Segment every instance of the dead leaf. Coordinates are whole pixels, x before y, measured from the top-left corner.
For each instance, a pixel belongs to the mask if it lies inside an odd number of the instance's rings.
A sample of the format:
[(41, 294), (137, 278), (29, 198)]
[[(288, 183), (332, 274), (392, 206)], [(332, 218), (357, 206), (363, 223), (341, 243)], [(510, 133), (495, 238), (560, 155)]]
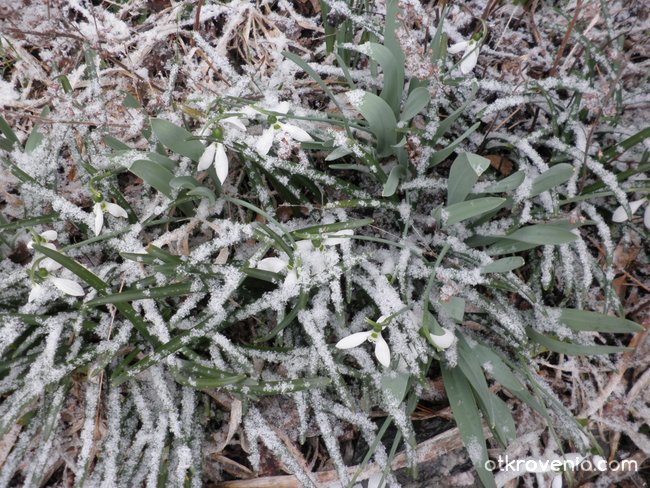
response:
[(504, 176), (508, 176), (512, 173), (513, 169), (513, 163), (509, 159), (505, 157), (500, 155), (495, 154), (493, 155), (487, 155), (486, 158), (490, 160), (490, 165), (498, 171)]

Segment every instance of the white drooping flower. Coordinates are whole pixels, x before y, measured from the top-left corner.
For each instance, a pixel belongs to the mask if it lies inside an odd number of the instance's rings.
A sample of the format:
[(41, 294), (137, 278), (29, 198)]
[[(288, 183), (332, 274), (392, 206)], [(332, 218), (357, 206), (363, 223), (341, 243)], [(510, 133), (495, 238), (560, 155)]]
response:
[(455, 334), (447, 329), (442, 328), (444, 334), (437, 335), (432, 332), (430, 335), (431, 340), (439, 349), (443, 350), (449, 348), (453, 343), (455, 339)]
[(34, 283), (28, 297), (28, 301), (31, 302), (40, 297), (45, 292), (44, 283), (50, 283), (67, 295), (76, 296), (83, 296), (86, 294), (80, 284), (73, 280), (51, 276), (48, 276), (43, 283)]
[[(390, 349), (381, 332), (386, 326), (382, 326), (380, 331), (374, 329), (367, 331), (355, 333), (345, 337), (334, 346), (339, 349), (350, 349), (358, 346), (367, 341), (375, 344), (375, 355), (380, 363), (385, 367), (390, 367)], [(386, 316), (381, 316), (376, 322), (380, 325), (386, 318)]]
[(454, 54), (463, 51), (463, 56), (461, 59), (459, 67), (461, 74), (466, 75), (470, 74), (476, 66), (480, 50), (480, 45), (478, 40), (472, 38), (468, 41), (462, 41), (453, 45), (448, 48), (449, 54)]
[[(51, 242), (57, 240), (58, 236), (57, 232), (53, 230), (49, 230), (41, 233), (26, 244), (29, 249), (33, 249), (33, 244), (38, 244), (49, 249), (56, 250), (56, 246)], [(42, 268), (48, 271), (54, 271), (60, 268), (62, 265), (47, 256), (39, 261), (39, 268)]]
[(128, 218), (127, 212), (120, 206), (116, 204), (103, 201), (101, 201), (94, 204), (93, 210), (95, 215), (94, 230), (96, 237), (100, 234), (103, 227), (104, 221), (104, 212), (107, 212), (113, 216), (123, 218)]
[(256, 268), (258, 269), (275, 273), (282, 273), (287, 270), (288, 262), (278, 257), (268, 257), (261, 260), (257, 262)]
[(220, 142), (209, 144), (198, 162), (197, 170), (200, 171), (206, 170), (214, 164), (216, 173), (219, 181), (223, 184), (228, 174), (229, 166), (229, 162), (224, 145)]
[[(628, 220), (628, 215), (623, 206), (619, 206), (613, 214), (612, 219), (613, 222), (620, 223), (624, 222)], [(630, 210), (632, 215), (645, 203), (649, 200), (647, 198), (643, 198), (629, 203)], [(648, 204), (645, 209), (643, 221), (646, 228), (650, 230), (650, 204)]]
[[(295, 125), (283, 122), (279, 119), (263, 131), (255, 146), (255, 150), (259, 155), (264, 156), (268, 154), (276, 137), (284, 133), (292, 139), (299, 142), (310, 142), (314, 139), (303, 129)], [(290, 106), (288, 102), (282, 102), (267, 111), (283, 114), (287, 114)]]

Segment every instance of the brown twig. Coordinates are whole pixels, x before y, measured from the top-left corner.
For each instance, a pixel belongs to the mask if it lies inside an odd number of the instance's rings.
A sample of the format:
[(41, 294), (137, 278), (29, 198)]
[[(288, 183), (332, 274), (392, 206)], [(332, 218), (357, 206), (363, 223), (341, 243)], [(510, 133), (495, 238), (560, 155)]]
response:
[(563, 38), (553, 63), (551, 70), (549, 72), (549, 76), (552, 77), (556, 76), (558, 66), (570, 37), (577, 20), (580, 13), (583, 1), (581, 0), (577, 0), (576, 6), (572, 20), (570, 22), (566, 32)]

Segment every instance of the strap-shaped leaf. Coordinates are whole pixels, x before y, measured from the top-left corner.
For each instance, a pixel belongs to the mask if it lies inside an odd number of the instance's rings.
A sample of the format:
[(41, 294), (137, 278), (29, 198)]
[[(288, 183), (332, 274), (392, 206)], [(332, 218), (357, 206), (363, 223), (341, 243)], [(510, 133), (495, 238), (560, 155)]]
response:
[(524, 258), (518, 256), (516, 257), (510, 257), (498, 259), (493, 262), (481, 267), (481, 274), (498, 273), (503, 273), (511, 271), (520, 267), (525, 264)]
[(153, 118), (151, 121), (151, 126), (155, 135), (162, 144), (173, 151), (179, 154), (187, 157), (195, 161), (199, 160), (205, 149), (204, 145), (200, 141), (193, 139), (193, 135), (185, 129), (174, 124), (166, 120)]
[(644, 330), (642, 326), (630, 320), (625, 319), (594, 312), (583, 310), (563, 308), (559, 320), (566, 325), (573, 331), (589, 331), (611, 333), (633, 333), (640, 332)]
[(533, 180), (530, 197), (533, 197), (564, 183), (569, 180), (574, 173), (574, 168), (572, 165), (565, 163), (561, 163), (552, 167)]
[(506, 201), (506, 198), (485, 197), (452, 204), (444, 209), (447, 215), (447, 218), (444, 224), (446, 226), (455, 224), (460, 222), (496, 209)]
[(408, 121), (418, 114), (429, 104), (431, 97), (427, 87), (421, 86), (414, 89), (410, 92), (399, 120)]
[(536, 331), (530, 327), (527, 327), (526, 332), (529, 338), (550, 351), (561, 353), (567, 355), (599, 355), (625, 352), (632, 349), (620, 346), (596, 345), (584, 345), (561, 341), (544, 335)]
[(490, 164), (489, 160), (478, 155), (466, 152), (463, 152), (456, 157), (451, 167), (448, 183), (448, 205), (452, 205), (464, 201), (481, 174), (488, 168)]
[(483, 485), (488, 488), (496, 488), (496, 484), (492, 473), (485, 468), (488, 457), (485, 438), (480, 415), (471, 386), (459, 367), (451, 368), (442, 362), (441, 367), (442, 377), (455, 421), (466, 449)]
[(399, 62), (393, 54), (390, 49), (378, 43), (370, 42), (363, 46), (363, 52), (379, 63), (382, 68), (384, 75), (384, 85), (380, 96), (389, 104), (392, 109), (395, 116), (399, 116), (400, 103), (404, 85), (404, 75), (403, 64), (400, 70)]
[(165, 195), (171, 197), (172, 189), (171, 191), (170, 182), (174, 177), (173, 173), (159, 164), (149, 160), (135, 160), (129, 168), (129, 171), (136, 175), (148, 184)]
[(369, 129), (377, 140), (377, 152), (380, 157), (390, 155), (394, 150), (392, 146), (396, 144), (396, 135), (397, 121), (391, 107), (380, 97), (371, 93), (358, 90), (349, 93), (349, 97), (352, 103), (359, 111), (369, 124)]
[(482, 193), (498, 193), (509, 192), (519, 187), (525, 178), (525, 173), (522, 169), (501, 180), (488, 186), (483, 189)]

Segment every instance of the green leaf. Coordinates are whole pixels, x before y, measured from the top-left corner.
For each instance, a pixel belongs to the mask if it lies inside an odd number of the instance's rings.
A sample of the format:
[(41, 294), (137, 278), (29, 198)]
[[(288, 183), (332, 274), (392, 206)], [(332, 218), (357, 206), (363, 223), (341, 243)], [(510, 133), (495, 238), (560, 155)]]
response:
[(488, 385), (483, 372), (482, 366), (475, 356), (462, 335), (459, 335), (459, 346), (458, 365), (465, 376), (470, 383), (475, 392), (481, 409), (484, 413), (490, 428), (494, 433), (496, 438), (504, 448), (514, 439), (516, 432), (516, 428), (511, 414), (507, 406), (489, 390)]
[(522, 257), (505, 257), (507, 258), (502, 258), (481, 267), (481, 274), (496, 273), (503, 273), (511, 271), (520, 267), (526, 263)]
[(130, 302), (135, 300), (163, 298), (170, 297), (175, 297), (191, 293), (192, 283), (173, 283), (175, 284), (141, 290), (127, 290), (120, 293), (109, 294), (86, 302), (86, 306), (94, 306), (127, 302)]
[(161, 119), (151, 118), (151, 125), (153, 132), (157, 138), (162, 144), (178, 154), (185, 156), (195, 161), (199, 160), (205, 149), (204, 145), (200, 141), (190, 139), (194, 137), (190, 132), (166, 120)]
[(572, 165), (565, 163), (561, 163), (552, 167), (533, 180), (530, 197), (534, 197), (548, 190), (564, 183), (569, 180), (574, 173), (574, 168)]
[(340, 158), (352, 153), (352, 150), (347, 147), (343, 146), (342, 146), (335, 148), (325, 159), (325, 161), (332, 161)]
[(611, 354), (629, 351), (632, 349), (625, 347), (601, 345), (585, 345), (562, 341), (548, 337), (536, 331), (530, 327), (526, 327), (526, 332), (529, 338), (550, 351), (556, 352), (571, 356), (588, 355), (596, 355)]
[(216, 196), (212, 190), (204, 186), (198, 186), (187, 193), (187, 195), (191, 196), (195, 196), (201, 198), (207, 198), (213, 206), (216, 201)]
[[(399, 403), (401, 403), (406, 395), (408, 385), (410, 376), (408, 373), (402, 373), (390, 371), (383, 374), (381, 380), (382, 393), (388, 393), (391, 398)], [(390, 402), (390, 399), (386, 400)]]
[(369, 42), (363, 45), (365, 53), (381, 65), (384, 75), (384, 86), (380, 96), (385, 100), (392, 109), (395, 116), (399, 115), (400, 102), (404, 83), (404, 73), (403, 64), (400, 68), (399, 62), (393, 54), (390, 49), (380, 44), (372, 42)]
[(151, 186), (165, 195), (171, 198), (172, 190), (170, 186), (170, 182), (174, 177), (173, 173), (159, 164), (149, 160), (135, 160), (128, 169), (131, 172), (143, 180), (143, 181)]
[(399, 120), (408, 121), (418, 114), (429, 104), (431, 97), (427, 88), (425, 87), (417, 87), (410, 92)]
[[(44, 137), (42, 133), (38, 129), (40, 128), (40, 124), (34, 124), (31, 132), (25, 144), (25, 152), (29, 154), (35, 150), (41, 143)], [(40, 117), (47, 117), (50, 111), (49, 107), (45, 106), (41, 112)]]
[(481, 193), (498, 193), (509, 192), (519, 187), (525, 178), (525, 173), (522, 169), (501, 180), (486, 187)]
[(444, 226), (452, 225), (457, 223), (485, 213), (495, 209), (501, 205), (507, 200), (504, 198), (486, 197), (461, 202), (453, 204), (445, 208), (444, 211), (447, 215), (447, 219), (444, 223)]
[(559, 245), (569, 243), (575, 241), (579, 237), (569, 230), (568, 226), (564, 225), (550, 224), (537, 224), (520, 228), (511, 234), (502, 237), (507, 239), (539, 245)]
[(386, 182), (383, 187), (382, 194), (383, 197), (389, 197), (395, 194), (398, 185), (401, 178), (405, 177), (407, 173), (405, 167), (398, 165), (393, 167), (390, 173)]
[(377, 139), (377, 152), (380, 157), (386, 156), (394, 152), (392, 147), (396, 142), (396, 134), (397, 122), (394, 114), (390, 106), (381, 98), (371, 93), (356, 91), (355, 95), (360, 93), (361, 97), (357, 107), (360, 112), (367, 121), (369, 125), (369, 129)]
[(169, 181), (169, 186), (174, 189), (193, 189), (200, 185), (200, 184), (194, 177), (190, 176), (180, 176), (174, 178)]
[(464, 315), (465, 307), (465, 299), (458, 297), (451, 297), (448, 301), (444, 302), (439, 302), (440, 308), (444, 310), (450, 318), (454, 320), (459, 323), (462, 323)]
[(460, 144), (463, 141), (470, 135), (477, 130), (481, 123), (477, 122), (469, 128), (460, 136), (445, 148), (433, 154), (429, 162), (429, 166), (434, 166), (440, 163), (449, 157), (456, 149)]
[(11, 151), (14, 144), (19, 144), (19, 140), (10, 126), (2, 116), (0, 116), (0, 131), (4, 136), (4, 138), (0, 138), (0, 148), (7, 151)]
[(610, 316), (599, 313), (589, 311), (563, 308), (559, 320), (566, 325), (573, 331), (589, 331), (609, 333), (634, 333), (643, 331), (645, 329), (640, 325), (627, 319)]
[(132, 149), (128, 145), (109, 135), (104, 135), (103, 140), (106, 145), (112, 149), (118, 151), (127, 150)]
[(491, 165), (489, 160), (475, 154), (465, 152), (458, 155), (451, 166), (448, 184), (448, 205), (452, 205), (464, 201), (481, 174)]
[(464, 444), (470, 455), (471, 460), (483, 485), (488, 488), (496, 488), (496, 484), (492, 473), (486, 469), (486, 463), (488, 456), (481, 418), (471, 386), (459, 367), (452, 368), (441, 362), (442, 377), (454, 418)]

